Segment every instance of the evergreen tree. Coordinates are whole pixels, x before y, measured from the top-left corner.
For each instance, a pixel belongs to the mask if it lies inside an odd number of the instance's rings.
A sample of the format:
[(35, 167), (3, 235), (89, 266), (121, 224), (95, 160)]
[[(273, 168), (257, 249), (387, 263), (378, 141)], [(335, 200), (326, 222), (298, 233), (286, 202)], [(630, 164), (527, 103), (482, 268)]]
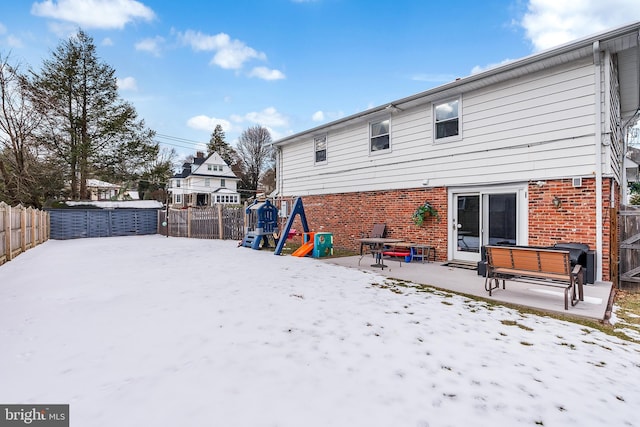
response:
[(207, 146), (209, 156), (212, 152), (217, 152), (228, 165), (232, 167), (238, 160), (238, 156), (235, 150), (226, 142), (225, 138), (225, 134), (220, 124), (217, 124), (212, 134), (209, 142)]
[(40, 74), (33, 72), (29, 83), (31, 102), (40, 114), (45, 117), (44, 126), (39, 129), (40, 140), (47, 148), (66, 164), (71, 199), (86, 198), (86, 180), (94, 174), (102, 179), (120, 181), (134, 178), (143, 164), (158, 155), (158, 144), (153, 141), (154, 131), (145, 128), (144, 121), (138, 119), (135, 108), (118, 97), (115, 70), (108, 65), (99, 61), (92, 38), (80, 29), (77, 34), (62, 42), (52, 54), (51, 59), (45, 60)]

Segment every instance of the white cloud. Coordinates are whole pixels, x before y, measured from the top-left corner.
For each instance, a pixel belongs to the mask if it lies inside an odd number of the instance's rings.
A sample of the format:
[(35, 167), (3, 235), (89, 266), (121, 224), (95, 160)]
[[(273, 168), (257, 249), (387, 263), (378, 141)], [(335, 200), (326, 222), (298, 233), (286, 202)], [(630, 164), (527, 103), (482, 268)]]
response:
[(317, 122), (322, 122), (326, 120), (336, 120), (341, 118), (344, 117), (344, 112), (340, 111), (336, 112), (326, 112), (319, 110), (312, 115), (312, 121)]
[(592, 34), (639, 19), (640, 15), (640, 0), (584, 0), (580, 1), (572, 0), (529, 0), (527, 11), (520, 24), (525, 30), (526, 36), (531, 42), (535, 51), (547, 49)]
[(108, 37), (107, 37), (103, 39), (101, 43), (102, 46), (113, 46), (114, 44), (112, 39)]
[(85, 28), (122, 29), (128, 23), (138, 20), (150, 21), (156, 18), (152, 9), (135, 0), (57, 0), (43, 0), (45, 1), (32, 3), (31, 14), (37, 16), (70, 22)]
[(269, 132), (270, 135), (272, 139), (272, 141), (276, 141), (285, 137), (293, 134), (293, 132), (289, 130), (287, 131), (281, 132), (270, 127), (266, 126), (265, 127)]
[(262, 67), (255, 67), (249, 74), (250, 77), (255, 77), (266, 80), (275, 80), (284, 79), (287, 77), (281, 71), (261, 66)]
[(243, 116), (233, 115), (231, 119), (239, 123), (249, 122), (267, 127), (284, 127), (288, 125), (288, 119), (281, 114), (273, 107), (269, 107), (259, 112), (252, 112), (248, 113)]
[(219, 123), (225, 132), (230, 132), (233, 128), (232, 124), (227, 120), (213, 117), (209, 117), (205, 115), (198, 115), (187, 120), (187, 126), (193, 129), (206, 131), (210, 133), (214, 131), (215, 128)]
[(224, 33), (220, 33), (212, 36), (203, 33), (190, 30), (185, 31), (187, 32), (177, 34), (178, 39), (182, 41), (182, 43), (189, 45), (196, 51), (213, 51), (221, 49), (230, 43), (230, 36)]
[(498, 63), (490, 64), (489, 64), (485, 66), (481, 66), (477, 65), (472, 68), (471, 73), (472, 74), (477, 74), (485, 71), (508, 63), (514, 61), (511, 59), (506, 59)]
[(324, 121), (325, 117), (324, 112), (322, 111), (316, 111), (312, 116), (312, 121), (316, 122), (320, 122)]
[(154, 38), (150, 38), (144, 39), (140, 41), (135, 44), (135, 49), (139, 51), (143, 51), (148, 52), (157, 57), (161, 55), (162, 48), (161, 47), (164, 43), (164, 38), (160, 37), (159, 35)]
[(266, 54), (257, 51), (239, 40), (233, 39), (228, 35), (224, 33), (220, 33), (215, 35), (210, 35), (190, 30), (185, 31), (187, 32), (177, 34), (178, 39), (184, 44), (189, 45), (194, 51), (212, 51), (216, 52), (210, 63), (225, 69), (240, 69), (248, 61), (252, 59), (266, 60)]
[(0, 45), (5, 45), (11, 48), (19, 48), (23, 47), (22, 40), (16, 36), (8, 33), (8, 29), (4, 24), (0, 23), (0, 35), (5, 35), (6, 33), (6, 38), (0, 40)]
[(137, 91), (137, 83), (134, 77), (125, 77), (123, 78), (118, 78), (117, 81), (117, 85), (119, 90), (130, 91)]
[(9, 47), (14, 48), (20, 48), (24, 46), (24, 45), (21, 39), (13, 35), (9, 35), (6, 39), (6, 43)]

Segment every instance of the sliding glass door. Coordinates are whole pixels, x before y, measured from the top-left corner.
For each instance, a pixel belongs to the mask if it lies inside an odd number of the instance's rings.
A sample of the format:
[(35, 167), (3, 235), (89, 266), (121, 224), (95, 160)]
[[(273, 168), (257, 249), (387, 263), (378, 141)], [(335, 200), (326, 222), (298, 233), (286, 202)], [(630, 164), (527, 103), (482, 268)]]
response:
[(480, 262), (481, 247), (485, 245), (522, 244), (527, 240), (526, 195), (526, 185), (521, 188), (488, 188), (481, 191), (473, 192), (451, 191), (451, 205), (450, 218), (452, 226), (450, 236), (450, 248), (449, 257), (454, 260)]

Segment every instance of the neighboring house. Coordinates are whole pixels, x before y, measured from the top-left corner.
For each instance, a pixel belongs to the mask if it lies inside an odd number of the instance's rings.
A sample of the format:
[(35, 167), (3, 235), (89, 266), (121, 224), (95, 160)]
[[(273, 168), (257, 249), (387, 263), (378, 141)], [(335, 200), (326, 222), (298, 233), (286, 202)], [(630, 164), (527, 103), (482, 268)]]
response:
[(97, 201), (108, 200), (114, 200), (118, 197), (120, 192), (121, 186), (107, 182), (96, 179), (87, 179), (86, 182), (87, 191), (89, 200)]
[[(302, 195), (307, 217), (313, 229), (334, 232), (334, 245), (355, 250), (360, 246), (356, 239), (369, 231), (374, 223), (387, 223), (387, 236), (434, 245), (438, 261), (454, 260), (472, 262), (481, 260), (481, 246), (492, 243), (513, 243), (521, 245), (547, 246), (559, 242), (582, 242), (596, 252), (596, 280), (610, 280), (617, 256), (615, 241), (615, 214), (621, 198), (626, 130), (638, 120), (640, 64), (639, 23), (635, 23), (548, 50), (276, 141), (277, 159), (277, 204), (286, 207), (294, 197)], [(428, 218), (419, 228), (411, 220), (412, 213), (427, 200), (438, 210), (439, 218)]]
[(237, 184), (240, 180), (222, 158), (219, 154), (215, 152), (205, 158), (204, 153), (198, 152), (192, 163), (184, 163), (182, 171), (171, 178), (169, 185), (171, 207), (182, 207), (211, 206), (217, 204), (240, 204), (240, 196), (237, 190)]

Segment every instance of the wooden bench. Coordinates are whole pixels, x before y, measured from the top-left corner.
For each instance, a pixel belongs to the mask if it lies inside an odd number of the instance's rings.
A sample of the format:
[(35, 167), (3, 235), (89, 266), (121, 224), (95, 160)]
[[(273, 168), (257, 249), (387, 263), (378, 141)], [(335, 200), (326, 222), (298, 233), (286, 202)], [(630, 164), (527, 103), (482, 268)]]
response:
[[(493, 246), (486, 246), (486, 271), (485, 288), (492, 296), (492, 290), (497, 289), (502, 281), (502, 286), (505, 290), (505, 280), (521, 281), (541, 285), (559, 287), (564, 288), (564, 307), (567, 311), (569, 300), (574, 307), (579, 301), (583, 301), (583, 287), (581, 269), (581, 265), (576, 265), (572, 270), (569, 251), (523, 247)], [(568, 298), (571, 291), (571, 299)]]

